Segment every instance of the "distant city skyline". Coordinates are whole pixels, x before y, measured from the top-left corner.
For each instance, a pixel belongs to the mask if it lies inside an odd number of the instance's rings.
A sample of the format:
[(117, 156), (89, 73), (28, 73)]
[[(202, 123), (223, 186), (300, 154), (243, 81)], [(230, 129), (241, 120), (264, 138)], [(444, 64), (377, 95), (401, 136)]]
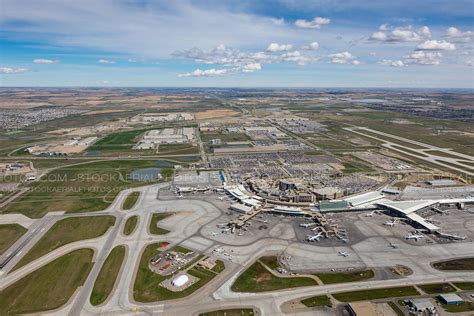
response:
[(53, 0), (43, 1), (25, 0), (21, 1), (3, 0), (0, 10), (0, 86), (89, 86), (224, 87), (341, 87), (474, 88), (474, 18), (474, 1), (430, 0), (416, 3), (406, 0), (394, 1), (336, 0), (220, 1), (114, 1), (110, 0), (92, 1)]

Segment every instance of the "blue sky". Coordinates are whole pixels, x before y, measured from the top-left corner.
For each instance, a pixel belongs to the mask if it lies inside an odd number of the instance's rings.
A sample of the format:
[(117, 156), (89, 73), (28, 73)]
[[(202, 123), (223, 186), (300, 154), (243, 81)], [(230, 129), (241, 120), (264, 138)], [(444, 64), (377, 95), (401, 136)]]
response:
[(474, 88), (474, 0), (383, 1), (345, 0), (206, 1), (88, 0), (2, 0), (0, 11), (0, 86), (195, 86), (278, 87), (397, 87)]

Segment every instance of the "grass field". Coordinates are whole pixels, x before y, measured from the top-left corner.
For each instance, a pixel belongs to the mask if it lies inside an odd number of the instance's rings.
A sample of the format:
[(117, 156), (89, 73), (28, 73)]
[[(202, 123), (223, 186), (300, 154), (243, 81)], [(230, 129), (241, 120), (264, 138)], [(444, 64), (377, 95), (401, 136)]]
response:
[(340, 151), (342, 150), (349, 151), (357, 149), (357, 146), (354, 145), (350, 143), (339, 140), (336, 140), (322, 136), (318, 135), (313, 136), (310, 141), (315, 145), (320, 148), (330, 151)]
[(0, 306), (1, 314), (6, 315), (11, 315), (32, 313), (59, 308), (66, 303), (78, 287), (82, 285), (86, 279), (92, 267), (93, 250), (89, 249), (80, 249), (67, 254), (51, 262), (28, 275), (8, 287), (0, 293)]
[(107, 299), (111, 292), (113, 288), (117, 278), (119, 272), (122, 265), (125, 254), (125, 246), (119, 245), (112, 249), (112, 250), (105, 261), (96, 280), (91, 294), (90, 301), (92, 305), (98, 305), (103, 303)]
[(322, 273), (314, 274), (325, 284), (344, 283), (347, 282), (355, 282), (370, 279), (374, 277), (374, 270), (365, 270), (363, 271), (346, 272), (340, 273)]
[(272, 274), (258, 261), (257, 261), (252, 265), (239, 276), (231, 287), (232, 291), (237, 292), (259, 292), (272, 291), (289, 288), (293, 288), (307, 286), (315, 286), (319, 284), (313, 279), (306, 277), (277, 277)]
[(183, 254), (187, 254), (193, 252), (193, 251), (189, 249), (182, 246), (178, 246), (180, 245), (173, 247), (173, 251), (178, 252)]
[(374, 170), (362, 163), (354, 160), (355, 159), (351, 159), (351, 161), (345, 161), (342, 163), (344, 167), (343, 172), (343, 173), (347, 174), (359, 172), (369, 172), (374, 171)]
[(456, 259), (443, 261), (434, 263), (433, 267), (439, 270), (474, 270), (474, 258), (465, 258), (461, 259)]
[(203, 313), (199, 314), (199, 316), (251, 316), (255, 315), (253, 309), (222, 309), (224, 310), (220, 310)]
[[(464, 302), (463, 304), (451, 305), (441, 304), (441, 305), (445, 311), (452, 313), (459, 313), (463, 312), (464, 313), (472, 311), (474, 311), (474, 303), (472, 302)], [(473, 315), (471, 314), (466, 314), (469, 315)]]
[[(142, 255), (134, 283), (133, 294), (135, 300), (143, 303), (174, 299), (185, 297), (193, 293), (213, 279), (218, 273), (211, 271), (194, 267), (188, 270), (187, 273), (199, 279), (198, 281), (182, 291), (178, 292), (173, 292), (160, 286), (161, 282), (168, 278), (172, 278), (174, 276), (165, 277), (151, 271), (148, 267), (148, 263), (149, 259), (160, 252), (160, 247), (163, 243), (156, 243), (147, 246)], [(198, 259), (188, 264), (189, 265), (181, 270), (184, 270), (198, 260), (204, 258), (201, 255)]]
[(212, 268), (212, 272), (213, 271), (217, 273), (218, 273), (222, 272), (225, 268), (225, 265), (223, 261), (219, 260), (216, 260), (216, 265)]
[(452, 284), (455, 285), (455, 286), (462, 290), (474, 290), (474, 282), (457, 282)]
[[(128, 175), (136, 169), (156, 167), (156, 161), (146, 160), (118, 160), (116, 161), (101, 161), (60, 168), (50, 172), (39, 180), (31, 184), (30, 190), (12, 203), (5, 207), (4, 213), (21, 213), (32, 218), (42, 218), (46, 213), (56, 211), (64, 211), (69, 213), (101, 211), (111, 204), (118, 193), (124, 189), (144, 185), (144, 182), (129, 180)], [(163, 178), (167, 177), (171, 171), (171, 167), (161, 167)]]
[(275, 256), (264, 256), (259, 259), (260, 261), (261, 262), (271, 269), (274, 270), (275, 270), (279, 267), (278, 258)]
[(169, 233), (170, 231), (163, 228), (158, 227), (158, 223), (162, 220), (168, 217), (173, 215), (173, 213), (157, 213), (153, 214), (150, 222), (149, 229), (150, 233), (156, 235), (163, 235)]
[(140, 195), (140, 192), (133, 192), (128, 195), (123, 204), (122, 207), (123, 210), (129, 210), (134, 207)]
[(130, 150), (138, 141), (139, 136), (146, 132), (148, 130), (146, 129), (127, 131), (110, 134), (104, 137), (88, 148), (88, 152), (95, 151), (123, 151)]
[(190, 144), (164, 144), (159, 146), (158, 150), (158, 154), (174, 155), (175, 154), (179, 155), (190, 154), (198, 154), (199, 150), (197, 146)]
[(21, 236), (27, 232), (27, 229), (22, 226), (18, 224), (2, 224), (4, 225), (0, 225), (0, 255), (4, 253), (7, 249), (15, 243)]
[(81, 159), (81, 160), (77, 159), (65, 158), (46, 158), (44, 159), (38, 159), (32, 160), (33, 164), (34, 167), (38, 169), (47, 169), (60, 167), (78, 163), (87, 163), (94, 162), (94, 158), (89, 161)]
[(316, 307), (325, 306), (330, 304), (330, 300), (328, 296), (324, 295), (319, 295), (321, 296), (315, 296), (302, 300), (301, 303), (308, 307)]
[(202, 142), (206, 143), (213, 139), (220, 139), (224, 143), (230, 142), (249, 141), (250, 137), (244, 133), (201, 133), (200, 135)]
[(415, 296), (419, 295), (418, 291), (412, 286), (406, 286), (404, 287), (397, 287), (380, 289), (364, 290), (348, 292), (339, 293), (333, 294), (333, 297), (339, 301), (343, 302), (347, 302), (367, 300), (371, 300), (389, 298), (396, 297)]
[(125, 235), (129, 235), (135, 230), (138, 220), (138, 216), (134, 215), (134, 216), (129, 217), (125, 223), (123, 232)]
[(435, 283), (433, 284), (428, 284), (418, 285), (418, 287), (426, 293), (429, 294), (448, 293), (455, 292), (456, 290), (453, 286), (448, 283)]
[(68, 218), (60, 220), (54, 224), (48, 232), (31, 248), (29, 252), (25, 254), (13, 269), (13, 271), (56, 249), (67, 244), (77, 241), (99, 237), (105, 233), (115, 222), (115, 217), (111, 216), (90, 216), (88, 217), (84, 217)]

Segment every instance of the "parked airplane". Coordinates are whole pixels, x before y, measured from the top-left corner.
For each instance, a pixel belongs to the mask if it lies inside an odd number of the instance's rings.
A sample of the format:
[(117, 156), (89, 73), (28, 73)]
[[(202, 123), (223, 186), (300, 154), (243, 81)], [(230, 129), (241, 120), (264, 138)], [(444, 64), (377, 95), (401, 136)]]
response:
[(340, 256), (346, 257), (350, 255), (348, 252), (344, 251), (339, 251), (338, 254)]
[(396, 225), (395, 224), (399, 223), (398, 222), (398, 219), (393, 219), (390, 221), (383, 222), (385, 223), (383, 225), (392, 227)]
[(224, 196), (218, 197), (218, 199), (222, 201), (227, 198)]
[(392, 242), (388, 245), (391, 247), (395, 249), (399, 247), (399, 245), (395, 243), (392, 243)]
[(298, 226), (302, 227), (307, 228), (311, 226), (316, 225), (316, 223), (302, 223)]
[(365, 214), (366, 217), (374, 217), (372, 216), (376, 214), (376, 211), (375, 210), (370, 212)]
[(408, 240), (412, 239), (416, 241), (417, 241), (422, 238), (424, 238), (424, 236), (420, 234), (410, 234), (412, 235), (408, 235), (404, 237)]
[(316, 235), (310, 235), (306, 236), (306, 240), (310, 242), (317, 241), (321, 238), (322, 234), (321, 232)]

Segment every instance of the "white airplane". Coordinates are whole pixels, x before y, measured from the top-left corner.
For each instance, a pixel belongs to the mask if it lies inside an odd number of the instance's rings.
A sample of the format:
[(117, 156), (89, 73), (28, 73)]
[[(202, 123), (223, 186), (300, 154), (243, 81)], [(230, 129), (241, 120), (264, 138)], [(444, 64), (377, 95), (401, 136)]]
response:
[(350, 255), (348, 252), (344, 251), (339, 251), (338, 254), (340, 256), (346, 257)]
[(371, 213), (366, 213), (365, 216), (368, 217), (373, 217), (376, 213), (375, 209), (374, 211), (369, 212)]
[(398, 220), (397, 219), (393, 219), (390, 221), (383, 222), (385, 223), (382, 225), (393, 227), (398, 223)]
[(216, 236), (216, 233), (215, 232), (211, 232), (210, 235), (211, 236)]
[(321, 239), (322, 234), (321, 232), (316, 235), (312, 235), (312, 236), (310, 235), (306, 236), (306, 240), (310, 242), (317, 241), (319, 241), (320, 237)]
[(219, 200), (222, 201), (227, 197), (223, 196), (222, 197), (218, 197)]
[(179, 199), (183, 198), (183, 196), (184, 195), (180, 194), (178, 196)]
[(391, 247), (395, 249), (399, 247), (399, 245), (395, 243), (392, 243), (392, 242), (388, 245)]
[(408, 240), (412, 239), (416, 241), (417, 241), (422, 238), (424, 238), (424, 236), (420, 234), (410, 234), (412, 235), (408, 235), (404, 237)]
[(302, 227), (307, 228), (311, 226), (316, 225), (316, 223), (302, 223), (298, 226)]

